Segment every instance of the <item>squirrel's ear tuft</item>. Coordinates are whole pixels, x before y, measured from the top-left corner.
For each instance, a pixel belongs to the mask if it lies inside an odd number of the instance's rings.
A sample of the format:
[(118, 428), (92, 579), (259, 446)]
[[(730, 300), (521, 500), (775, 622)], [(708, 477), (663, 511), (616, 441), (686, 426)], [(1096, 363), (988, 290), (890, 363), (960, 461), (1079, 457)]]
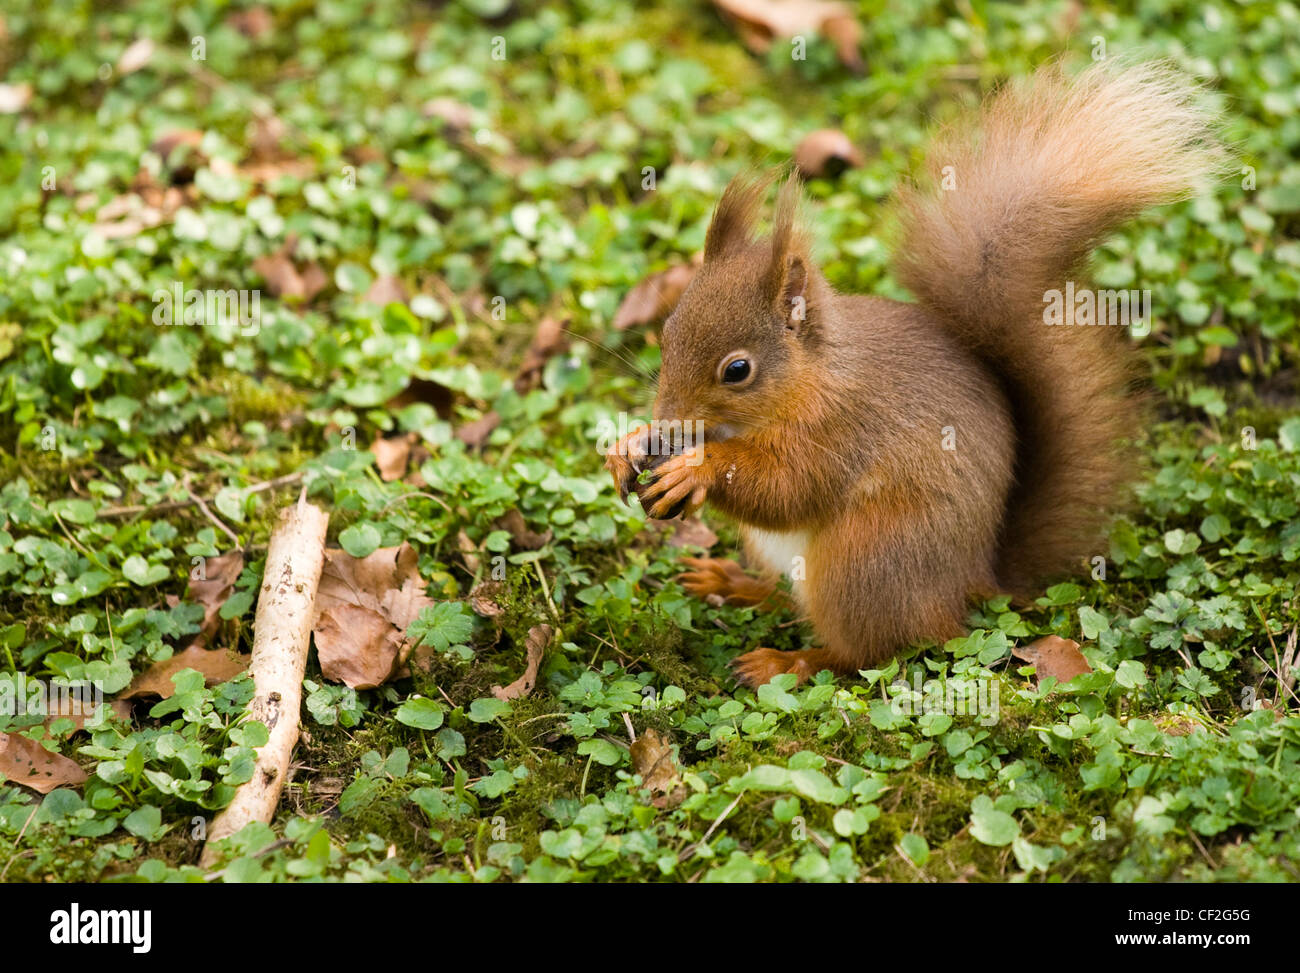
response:
[(705, 247), (705, 261), (740, 252), (751, 243), (760, 208), (772, 179), (748, 171), (733, 178), (726, 188), (715, 211), (706, 234)]
[(797, 176), (792, 174), (783, 185), (778, 196), (773, 225), (771, 259), (768, 271), (769, 291), (779, 310), (786, 320), (786, 326), (797, 333), (803, 332), (807, 323), (810, 272), (807, 239), (799, 223), (799, 209), (802, 199), (801, 187)]

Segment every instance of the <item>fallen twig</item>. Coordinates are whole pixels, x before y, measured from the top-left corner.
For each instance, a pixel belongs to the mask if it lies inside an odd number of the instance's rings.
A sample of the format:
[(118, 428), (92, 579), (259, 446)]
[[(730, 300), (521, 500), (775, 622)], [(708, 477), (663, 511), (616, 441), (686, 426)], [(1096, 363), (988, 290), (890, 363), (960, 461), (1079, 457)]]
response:
[(298, 739), (302, 686), (314, 613), (315, 598), (323, 566), (328, 514), (305, 501), (305, 490), (296, 504), (284, 510), (270, 540), (254, 623), (254, 640), (250, 669), (256, 692), (246, 711), (250, 719), (262, 722), (269, 730), (269, 741), (259, 749), (252, 778), (238, 789), (233, 800), (213, 821), (200, 864), (210, 868), (216, 861), (215, 843), (254, 821), (270, 822), (275, 811), (286, 779), (292, 751)]
[(183, 481), (186, 491), (202, 513), (217, 527), (231, 538), (236, 550), (242, 550), (242, 545), (239, 538), (226, 524), (213, 514), (211, 510), (203, 499), (193, 492), (189, 485), (189, 479), (188, 474)]

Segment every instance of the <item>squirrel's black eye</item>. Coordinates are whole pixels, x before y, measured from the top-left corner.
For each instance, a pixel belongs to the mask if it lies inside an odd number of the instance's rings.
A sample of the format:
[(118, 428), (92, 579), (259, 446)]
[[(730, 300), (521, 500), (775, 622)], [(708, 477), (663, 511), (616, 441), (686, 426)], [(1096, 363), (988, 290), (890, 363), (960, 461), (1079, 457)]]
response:
[(723, 371), (723, 382), (729, 384), (734, 384), (742, 382), (750, 376), (751, 368), (749, 361), (745, 359), (736, 359), (728, 364)]

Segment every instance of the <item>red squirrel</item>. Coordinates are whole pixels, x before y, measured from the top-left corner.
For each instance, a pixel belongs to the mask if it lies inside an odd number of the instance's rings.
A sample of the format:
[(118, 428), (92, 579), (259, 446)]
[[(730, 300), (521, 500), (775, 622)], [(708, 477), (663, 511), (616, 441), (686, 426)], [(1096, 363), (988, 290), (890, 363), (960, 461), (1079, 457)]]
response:
[[(631, 431), (606, 457), (622, 498), (634, 489), (650, 517), (688, 516), (706, 501), (739, 522), (749, 563), (791, 576), (793, 594), (812, 622), (818, 646), (795, 652), (756, 648), (732, 661), (737, 680), (753, 687), (789, 671), (801, 681), (825, 668), (844, 674), (880, 665), (910, 643), (958, 636), (972, 600), (1006, 592), (1030, 597), (1101, 551), (1105, 524), (1129, 466), (1117, 444), (1132, 435), (1139, 413), (1133, 392), (1133, 346), (1123, 327), (1047, 323), (1044, 310), (1052, 291), (1088, 289), (1085, 264), (1101, 238), (1151, 205), (1189, 196), (1219, 167), (1212, 115), (1199, 108), (1197, 87), (1161, 64), (1115, 68), (1103, 61), (1070, 78), (1055, 65), (994, 94), (974, 117), (940, 135), (929, 151), (926, 175), (897, 193), (900, 230), (892, 268), (917, 303), (835, 293), (814, 264), (799, 220), (800, 188), (793, 175), (779, 190), (770, 235), (758, 237), (754, 228), (770, 181), (741, 177), (727, 186), (707, 229), (703, 263), (662, 328), (662, 363), (654, 409), (655, 423), (702, 422), (703, 438), (668, 456), (645, 425)], [(716, 562), (701, 562), (687, 586), (725, 596), (738, 580)]]

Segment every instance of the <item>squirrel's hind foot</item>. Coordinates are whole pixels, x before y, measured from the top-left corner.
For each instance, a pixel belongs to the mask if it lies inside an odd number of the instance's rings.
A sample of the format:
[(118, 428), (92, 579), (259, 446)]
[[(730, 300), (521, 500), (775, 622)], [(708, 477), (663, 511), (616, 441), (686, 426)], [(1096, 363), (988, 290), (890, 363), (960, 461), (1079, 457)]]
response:
[(767, 648), (760, 648), (734, 658), (730, 664), (735, 679), (743, 685), (754, 688), (767, 683), (774, 677), (787, 672), (795, 674), (798, 686), (802, 684), (811, 676), (824, 669), (838, 671), (839, 667), (834, 663), (831, 653), (824, 649), (809, 649), (793, 651), (784, 651)]

